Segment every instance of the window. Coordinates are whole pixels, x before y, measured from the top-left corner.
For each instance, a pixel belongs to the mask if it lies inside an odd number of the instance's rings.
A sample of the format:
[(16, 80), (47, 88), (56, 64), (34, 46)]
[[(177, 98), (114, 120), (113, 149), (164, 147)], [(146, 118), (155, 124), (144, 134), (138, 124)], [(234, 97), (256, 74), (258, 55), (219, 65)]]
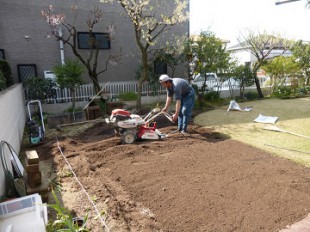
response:
[(109, 33), (101, 33), (95, 32), (91, 33), (87, 32), (79, 32), (77, 33), (78, 47), (80, 49), (90, 49), (91, 47), (95, 49), (97, 48), (100, 49), (109, 49), (111, 48), (110, 39)]
[(163, 74), (167, 74), (167, 63), (160, 61), (155, 61), (154, 64), (154, 73), (159, 75)]
[(0, 49), (0, 59), (5, 59), (5, 54), (4, 49)]
[(245, 66), (250, 68), (251, 66), (251, 62), (245, 62), (244, 64)]
[(34, 77), (37, 77), (37, 69), (35, 64), (19, 64), (17, 65), (19, 81), (20, 82), (24, 83), (27, 80)]

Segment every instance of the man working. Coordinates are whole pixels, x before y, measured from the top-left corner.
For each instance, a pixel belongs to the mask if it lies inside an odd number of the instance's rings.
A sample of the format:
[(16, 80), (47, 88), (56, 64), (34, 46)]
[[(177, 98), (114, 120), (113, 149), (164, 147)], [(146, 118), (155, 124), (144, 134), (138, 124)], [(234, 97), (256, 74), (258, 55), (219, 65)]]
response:
[(165, 107), (161, 110), (166, 113), (174, 97), (176, 101), (175, 109), (175, 113), (172, 119), (175, 123), (178, 118), (178, 131), (183, 134), (187, 133), (187, 128), (189, 120), (191, 116), (193, 107), (195, 102), (195, 91), (187, 80), (180, 78), (170, 78), (168, 75), (164, 74), (160, 76), (159, 80), (162, 86), (166, 88), (167, 92), (167, 97)]

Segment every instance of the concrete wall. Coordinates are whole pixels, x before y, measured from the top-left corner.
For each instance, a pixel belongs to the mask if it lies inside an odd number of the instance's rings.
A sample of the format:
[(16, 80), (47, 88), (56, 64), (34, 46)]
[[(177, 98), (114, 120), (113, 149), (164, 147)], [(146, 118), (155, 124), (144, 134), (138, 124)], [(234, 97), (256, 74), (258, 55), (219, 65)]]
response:
[[(19, 154), (22, 139), (26, 120), (26, 113), (24, 105), (24, 97), (23, 88), (21, 84), (16, 84), (7, 89), (0, 92), (0, 141), (5, 141), (9, 143), (13, 147), (17, 154)], [(2, 162), (0, 162), (0, 197), (4, 194), (5, 187), (4, 186), (4, 176)], [(5, 156), (8, 164), (11, 164), (9, 158), (10, 153), (5, 149)]]

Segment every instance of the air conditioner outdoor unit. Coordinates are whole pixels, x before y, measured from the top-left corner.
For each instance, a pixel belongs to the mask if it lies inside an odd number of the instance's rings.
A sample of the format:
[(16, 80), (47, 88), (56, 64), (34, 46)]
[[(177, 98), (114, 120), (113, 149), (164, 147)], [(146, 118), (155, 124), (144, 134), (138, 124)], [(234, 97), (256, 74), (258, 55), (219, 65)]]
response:
[(56, 74), (55, 76), (54, 72), (47, 70), (48, 71), (44, 71), (44, 78), (46, 79), (50, 79), (54, 81), (55, 83), (56, 81)]

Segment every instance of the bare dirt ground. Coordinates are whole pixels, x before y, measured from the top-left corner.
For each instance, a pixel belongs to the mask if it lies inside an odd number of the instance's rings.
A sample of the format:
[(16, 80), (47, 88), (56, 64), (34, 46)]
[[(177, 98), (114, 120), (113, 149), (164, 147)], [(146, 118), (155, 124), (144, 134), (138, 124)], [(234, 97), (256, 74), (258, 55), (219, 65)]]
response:
[[(310, 211), (310, 169), (284, 159), (278, 158), (264, 151), (230, 139), (207, 128), (199, 127), (191, 124), (189, 128), (190, 138), (175, 134), (165, 139), (156, 141), (138, 141), (133, 144), (122, 144), (119, 137), (114, 136), (113, 128), (103, 122), (98, 123), (75, 136), (58, 136), (59, 148), (56, 138), (48, 139), (36, 149), (42, 161), (50, 162), (58, 175), (61, 186), (61, 199), (66, 207), (79, 216), (90, 215), (86, 226), (94, 232), (104, 231), (127, 232), (131, 231), (152, 232), (156, 231), (169, 232), (198, 232), (202, 231), (223, 232), (234, 231), (239, 232), (278, 231), (306, 217)], [(61, 154), (60, 149), (72, 167), (77, 177), (89, 195), (101, 217), (97, 215), (87, 196), (70, 172), (67, 164)], [(168, 133), (177, 128), (164, 118), (158, 121), (158, 128), (163, 132)]]

